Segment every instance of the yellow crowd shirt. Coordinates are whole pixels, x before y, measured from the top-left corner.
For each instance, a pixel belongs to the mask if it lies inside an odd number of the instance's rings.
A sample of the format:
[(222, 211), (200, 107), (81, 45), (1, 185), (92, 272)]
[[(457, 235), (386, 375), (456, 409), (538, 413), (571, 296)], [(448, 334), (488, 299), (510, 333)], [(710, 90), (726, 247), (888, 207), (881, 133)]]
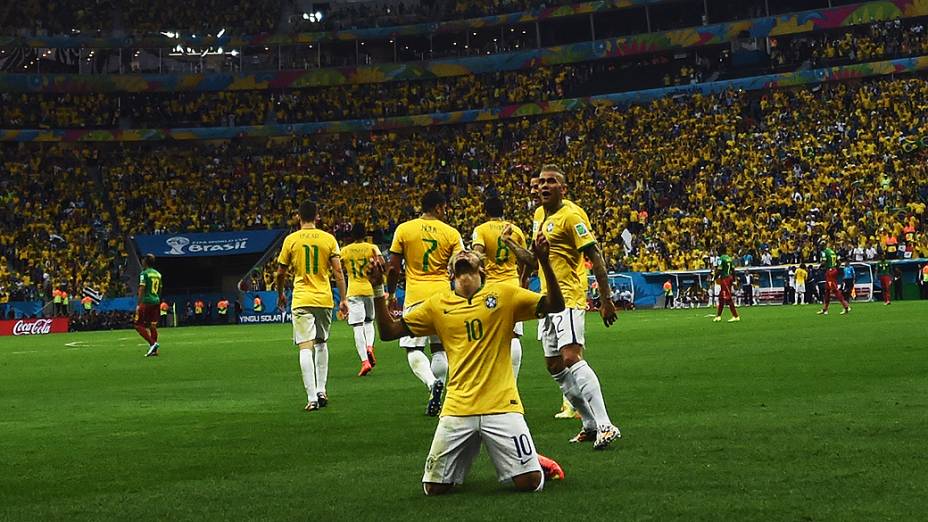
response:
[(457, 230), (437, 219), (418, 218), (403, 223), (396, 229), (390, 252), (401, 256), (405, 262), (406, 282), (404, 305), (408, 306), (422, 302), (434, 294), (442, 292), (450, 288), (447, 272), (447, 264), (452, 256), (463, 249), (463, 242), (460, 234)]
[(292, 271), (294, 278), (294, 287), (291, 308), (310, 307), (332, 308), (334, 304), (330, 282), (331, 270), (330, 259), (340, 256), (339, 246), (334, 236), (322, 230), (313, 228), (299, 230), (290, 234), (285, 238), (278, 261), (281, 265), (285, 265)]
[[(539, 206), (534, 211), (532, 227), (532, 236), (529, 241), (533, 241), (545, 219), (545, 212), (543, 206)], [(578, 213), (588, 229), (591, 229), (590, 222), (587, 214), (584, 209), (567, 199), (562, 199), (563, 206), (568, 208)], [(546, 283), (542, 272), (539, 266), (538, 275), (542, 293), (546, 293)], [(586, 274), (586, 267), (581, 264), (578, 268), (578, 276), (585, 278)]]
[(363, 242), (356, 242), (348, 245), (341, 249), (341, 257), (342, 263), (348, 275), (348, 280), (347, 297), (373, 297), (373, 290), (371, 285), (367, 278), (366, 273), (371, 257), (377, 256), (381, 256), (381, 252), (377, 246), (371, 243)]
[(541, 295), (508, 283), (487, 283), (469, 300), (448, 289), (434, 295), (404, 316), (403, 321), (413, 336), (439, 335), (448, 358), (449, 376), (442, 416), (465, 416), (517, 412), (524, 413), (511, 366), (510, 345), (514, 323), (537, 317)]
[(559, 283), (567, 308), (586, 309), (587, 271), (584, 262), (583, 249), (597, 242), (587, 220), (576, 209), (576, 205), (570, 206), (565, 204), (553, 214), (546, 216), (541, 226), (541, 230), (550, 244), (550, 261), (552, 269)]
[(475, 228), (472, 238), (472, 246), (482, 245), (486, 256), (485, 265), (487, 282), (507, 282), (519, 285), (518, 264), (516, 256), (502, 240), (502, 230), (508, 225), (512, 225), (512, 239), (519, 247), (526, 248), (526, 239), (521, 229), (515, 225), (501, 219), (493, 219), (482, 224)]

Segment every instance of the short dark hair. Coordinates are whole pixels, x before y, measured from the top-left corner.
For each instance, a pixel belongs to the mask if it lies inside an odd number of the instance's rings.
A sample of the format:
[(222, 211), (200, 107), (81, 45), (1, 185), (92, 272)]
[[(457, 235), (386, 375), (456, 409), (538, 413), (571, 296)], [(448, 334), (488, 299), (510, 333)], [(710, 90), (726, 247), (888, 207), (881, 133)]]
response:
[(421, 199), (422, 212), (430, 212), (434, 210), (438, 207), (446, 203), (445, 196), (439, 191), (433, 190), (427, 192)]
[(504, 206), (503, 202), (500, 198), (496, 197), (491, 197), (485, 200), (485, 211), (488, 216), (498, 218), (503, 217), (504, 213)]
[(299, 208), (299, 216), (301, 221), (306, 222), (314, 222), (317, 216), (318, 208), (316, 203), (310, 200), (305, 200), (307, 201), (302, 202)]
[(142, 258), (142, 260), (146, 267), (153, 268), (154, 268), (156, 259), (155, 255), (151, 253), (146, 253)]
[(351, 231), (351, 235), (352, 239), (357, 240), (363, 239), (366, 235), (366, 230), (365, 226), (363, 222), (357, 222), (353, 224)]

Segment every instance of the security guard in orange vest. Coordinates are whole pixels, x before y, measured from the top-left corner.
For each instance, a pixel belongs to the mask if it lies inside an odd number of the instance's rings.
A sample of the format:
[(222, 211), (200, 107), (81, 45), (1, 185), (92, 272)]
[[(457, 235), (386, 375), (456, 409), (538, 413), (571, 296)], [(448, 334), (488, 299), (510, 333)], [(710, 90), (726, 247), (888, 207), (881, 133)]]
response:
[(204, 319), (204, 313), (205, 305), (202, 299), (198, 298), (194, 304), (194, 310), (195, 314), (196, 322), (202, 324)]
[(167, 318), (170, 307), (166, 301), (162, 301), (159, 306), (160, 316), (160, 320), (161, 326), (167, 326)]
[(671, 281), (668, 279), (663, 285), (663, 290), (665, 295), (665, 299), (664, 308), (666, 309), (672, 305), (673, 301), (673, 290)]
[(93, 299), (88, 296), (84, 296), (80, 301), (83, 307), (83, 312), (86, 313), (90, 313), (92, 309), (93, 303)]
[(229, 305), (229, 301), (222, 297), (217, 303), (217, 311), (219, 318), (219, 323), (227, 323), (228, 319), (227, 314)]
[(53, 315), (57, 316), (61, 315), (62, 293), (61, 289), (55, 288), (52, 293), (53, 301)]

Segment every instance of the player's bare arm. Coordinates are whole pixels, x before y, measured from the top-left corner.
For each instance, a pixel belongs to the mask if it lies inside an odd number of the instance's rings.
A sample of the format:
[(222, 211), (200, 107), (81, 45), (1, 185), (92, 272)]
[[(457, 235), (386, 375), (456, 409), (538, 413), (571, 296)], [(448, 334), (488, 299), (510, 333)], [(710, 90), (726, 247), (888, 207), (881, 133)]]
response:
[(510, 249), (515, 254), (517, 259), (522, 265), (533, 266), (538, 262), (535, 256), (531, 251), (522, 247), (513, 240), (512, 235), (513, 230), (511, 225), (507, 224), (502, 231), (500, 236), (502, 240)]
[(597, 243), (595, 243), (584, 249), (584, 253), (591, 263), (593, 272), (598, 284), (600, 295), (600, 314), (603, 320), (604, 324), (608, 327), (615, 323), (617, 318), (615, 306), (611, 299), (612, 292), (610, 287), (604, 259)]
[(279, 264), (275, 279), (275, 282), (278, 294), (277, 305), (278, 309), (282, 311), (285, 310), (287, 301), (284, 290), (288, 276), (287, 271), (287, 265)]
[[(384, 283), (384, 273), (388, 271), (388, 277), (397, 272), (392, 261), (399, 259), (395, 253), (391, 258), (389, 269), (383, 259), (373, 255), (368, 266), (367, 277), (374, 290), (374, 299), (375, 315), (381, 340), (388, 341), (412, 335), (402, 321), (394, 319), (387, 306), (387, 301), (384, 297), (383, 287)], [(393, 288), (395, 292), (395, 281)]]
[(347, 285), (346, 287), (345, 277), (339, 257), (337, 255), (330, 258), (330, 263), (340, 298), (339, 307), (339, 312), (344, 316), (348, 316)]
[[(392, 252), (387, 269), (387, 279), (386, 290), (388, 294), (388, 305), (393, 306), (395, 305), (396, 299), (395, 294), (400, 274), (402, 271), (402, 256)], [(382, 261), (380, 266), (383, 266)]]
[(565, 302), (557, 279), (551, 267), (549, 258), (550, 246), (547, 240), (543, 234), (539, 233), (533, 242), (532, 247), (541, 269), (547, 282), (547, 294), (542, 296), (539, 306), (539, 315), (557, 313), (563, 311), (565, 307)]

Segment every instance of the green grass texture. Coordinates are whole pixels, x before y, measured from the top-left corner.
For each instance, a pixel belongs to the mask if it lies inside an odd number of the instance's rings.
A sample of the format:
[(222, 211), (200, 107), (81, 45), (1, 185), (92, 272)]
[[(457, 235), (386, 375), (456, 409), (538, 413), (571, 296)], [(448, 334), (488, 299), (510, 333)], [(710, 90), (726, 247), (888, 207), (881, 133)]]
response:
[(332, 326), (328, 408), (308, 414), (290, 324), (161, 328), (161, 357), (144, 358), (145, 344), (132, 330), (0, 339), (0, 520), (714, 520), (920, 520), (928, 504), (928, 302), (904, 301), (892, 305), (856, 304), (849, 315), (818, 316), (814, 305), (744, 308), (741, 323), (712, 323), (709, 309), (625, 312), (609, 330), (594, 313), (587, 316), (587, 359), (598, 374), (612, 418), (624, 435), (604, 452), (567, 442), (579, 429), (578, 421), (553, 419), (562, 399), (557, 385), (546, 372), (534, 322), (527, 324), (519, 386), (538, 451), (561, 462), (567, 479), (548, 483), (541, 494), (520, 494), (497, 482), (490, 459), (482, 452), (463, 486), (445, 497), (424, 497), (419, 480), (437, 420), (424, 415), (428, 390), (411, 374), (404, 352), (394, 343), (377, 343), (378, 365), (369, 377), (357, 378), (359, 363), (350, 328), (343, 322)]

